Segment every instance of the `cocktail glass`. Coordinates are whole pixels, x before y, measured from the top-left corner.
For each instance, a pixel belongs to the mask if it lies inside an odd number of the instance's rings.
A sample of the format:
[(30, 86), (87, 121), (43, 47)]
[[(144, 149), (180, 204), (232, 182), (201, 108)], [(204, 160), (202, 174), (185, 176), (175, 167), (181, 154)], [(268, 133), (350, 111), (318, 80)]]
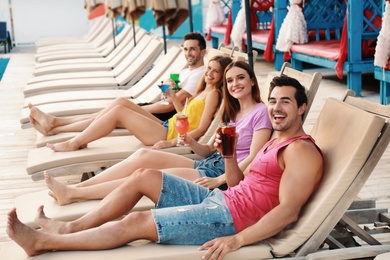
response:
[(222, 157), (225, 158), (230, 158), (234, 156), (235, 135), (236, 131), (236, 126), (234, 123), (230, 122), (228, 123), (219, 125), (218, 132), (220, 136), (222, 143)]
[[(164, 94), (165, 94), (169, 88), (170, 86), (170, 84), (166, 84), (162, 83), (163, 84), (158, 84), (158, 86)], [(167, 105), (170, 103), (166, 101), (166, 99), (165, 95), (163, 95), (163, 102), (162, 100), (161, 104)]]
[(174, 81), (175, 82), (175, 86), (172, 90), (176, 92), (177, 91), (179, 90), (179, 84), (180, 80), (179, 79), (180, 75), (179, 73), (171, 72), (170, 75), (170, 79)]
[(176, 114), (176, 119), (175, 130), (178, 132), (179, 136), (177, 144), (177, 146), (186, 146), (188, 145), (181, 141), (181, 137), (182, 138), (186, 135), (189, 130), (190, 126), (189, 125), (188, 118), (187, 114)]

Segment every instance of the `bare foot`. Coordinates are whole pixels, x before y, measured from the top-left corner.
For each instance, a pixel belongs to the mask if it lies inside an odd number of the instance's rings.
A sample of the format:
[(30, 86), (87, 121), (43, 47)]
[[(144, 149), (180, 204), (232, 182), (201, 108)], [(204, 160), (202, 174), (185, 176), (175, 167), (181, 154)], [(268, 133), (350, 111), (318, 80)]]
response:
[(37, 210), (37, 214), (35, 218), (35, 220), (36, 224), (44, 230), (44, 231), (55, 234), (64, 234), (69, 233), (67, 227), (67, 223), (48, 218), (45, 214), (43, 210), (44, 206), (42, 204)]
[(49, 190), (49, 195), (55, 199), (58, 203), (61, 206), (69, 204), (73, 202), (68, 195), (69, 191), (71, 188), (66, 185), (61, 183), (50, 176), (48, 173), (44, 172), (44, 177), (46, 184), (48, 187), (50, 191)]
[(88, 146), (86, 145), (78, 145), (73, 142), (73, 139), (62, 142), (53, 144), (47, 143), (46, 147), (49, 148), (55, 152), (64, 152), (73, 151), (85, 148)]
[(8, 214), (7, 225), (6, 230), (9, 237), (13, 240), (21, 247), (24, 249), (28, 256), (32, 256), (42, 254), (48, 252), (45, 250), (41, 250), (43, 243), (44, 239), (43, 238), (44, 234), (29, 227), (24, 224), (17, 218), (16, 210), (14, 207)]
[(47, 133), (55, 127), (54, 124), (54, 117), (45, 113), (30, 103), (28, 105), (30, 109), (30, 117), (34, 119), (41, 127), (43, 131)]
[(42, 126), (31, 116), (29, 118), (31, 124), (34, 128), (36, 130), (42, 134), (46, 136), (53, 135), (52, 133), (48, 132), (46, 132)]

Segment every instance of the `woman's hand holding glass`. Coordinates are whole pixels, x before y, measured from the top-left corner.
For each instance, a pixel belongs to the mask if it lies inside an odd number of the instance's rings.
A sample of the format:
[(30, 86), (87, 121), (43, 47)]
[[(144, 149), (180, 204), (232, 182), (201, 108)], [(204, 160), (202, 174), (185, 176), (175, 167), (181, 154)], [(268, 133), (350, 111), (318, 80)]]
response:
[(195, 142), (197, 141), (191, 136), (186, 134), (182, 135), (179, 135), (177, 139), (178, 139), (177, 142), (180, 143), (187, 145), (185, 146), (190, 146)]
[(175, 92), (173, 91), (172, 90), (173, 86), (174, 88), (175, 82), (171, 80), (166, 81), (168, 82), (160, 82), (162, 83), (157, 86), (161, 89), (162, 93), (162, 97), (163, 101), (162, 100), (161, 104), (168, 105), (169, 103), (166, 99), (166, 95), (168, 96)]
[(165, 140), (161, 140), (157, 142), (152, 146), (152, 149), (160, 149), (176, 146), (176, 141), (172, 140), (167, 141)]

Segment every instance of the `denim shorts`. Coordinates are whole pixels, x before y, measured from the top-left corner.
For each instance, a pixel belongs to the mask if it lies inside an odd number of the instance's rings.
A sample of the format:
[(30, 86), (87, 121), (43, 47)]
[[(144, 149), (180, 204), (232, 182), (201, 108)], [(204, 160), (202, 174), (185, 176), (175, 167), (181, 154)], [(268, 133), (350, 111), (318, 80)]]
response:
[(205, 159), (199, 161), (197, 159), (194, 163), (194, 169), (197, 169), (201, 177), (208, 177), (215, 178), (225, 173), (225, 169), (224, 160), (221, 154), (217, 152), (215, 152), (215, 153)]
[(157, 243), (170, 244), (199, 245), (218, 237), (236, 234), (236, 230), (234, 226), (233, 220), (225, 201), (223, 193), (218, 189), (210, 190), (194, 183), (175, 176), (163, 173), (162, 178), (162, 189), (156, 207), (152, 212), (156, 226), (158, 235), (158, 239)]
[(169, 125), (168, 120), (165, 120), (162, 124), (163, 128), (164, 126), (168, 133), (169, 128)]

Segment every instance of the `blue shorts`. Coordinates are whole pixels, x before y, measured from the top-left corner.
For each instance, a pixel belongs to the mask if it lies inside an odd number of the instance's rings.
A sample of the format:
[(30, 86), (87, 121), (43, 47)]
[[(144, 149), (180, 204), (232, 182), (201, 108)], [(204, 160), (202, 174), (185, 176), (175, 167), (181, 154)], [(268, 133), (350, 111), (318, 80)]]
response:
[(162, 189), (155, 209), (152, 209), (152, 213), (156, 226), (158, 235), (158, 239), (157, 243), (172, 244), (199, 245), (218, 237), (236, 234), (236, 230), (234, 226), (233, 220), (225, 201), (223, 193), (218, 189), (210, 190), (194, 183), (183, 179), (179, 177), (163, 173), (162, 178)]
[(162, 126), (166, 128), (167, 132), (168, 132), (169, 129), (169, 125), (168, 120), (165, 120), (162, 124)]
[(225, 173), (225, 169), (224, 160), (221, 154), (217, 152), (215, 152), (215, 153), (205, 159), (199, 161), (197, 159), (194, 163), (194, 169), (197, 169), (201, 177), (208, 177), (215, 178)]

